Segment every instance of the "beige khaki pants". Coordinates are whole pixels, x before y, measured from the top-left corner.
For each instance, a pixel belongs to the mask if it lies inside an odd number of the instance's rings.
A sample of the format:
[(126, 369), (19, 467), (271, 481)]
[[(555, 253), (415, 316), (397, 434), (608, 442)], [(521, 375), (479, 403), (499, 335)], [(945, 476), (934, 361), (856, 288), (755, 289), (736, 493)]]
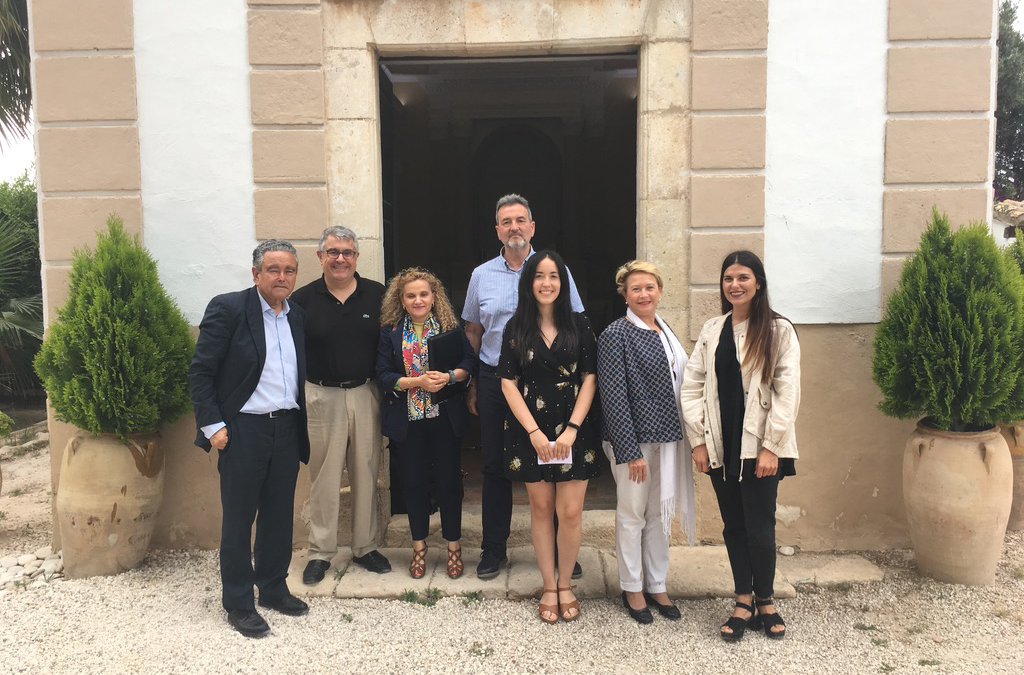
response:
[(310, 446), (310, 536), (309, 559), (331, 560), (337, 554), (340, 496), (343, 471), (348, 471), (352, 505), (352, 535), (351, 548), (354, 556), (362, 556), (377, 548), (375, 540), (378, 528), (377, 507), (377, 476), (381, 461), (382, 445), (379, 389), (372, 382), (352, 389), (326, 387), (306, 382), (305, 389)]

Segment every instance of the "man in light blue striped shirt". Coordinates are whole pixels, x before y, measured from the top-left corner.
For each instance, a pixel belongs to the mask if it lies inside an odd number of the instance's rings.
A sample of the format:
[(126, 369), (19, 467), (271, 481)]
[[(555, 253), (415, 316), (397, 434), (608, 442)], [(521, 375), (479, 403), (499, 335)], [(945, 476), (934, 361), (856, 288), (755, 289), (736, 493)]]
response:
[[(472, 274), (462, 315), (467, 336), (480, 357), (481, 365), (478, 381), (471, 383), (467, 399), (470, 411), (480, 417), (483, 470), (482, 511), (483, 539), (481, 561), (477, 569), (478, 578), (489, 579), (497, 576), (502, 563), (507, 562), (506, 549), (512, 515), (512, 487), (503, 470), (503, 447), (504, 425), (508, 409), (496, 371), (499, 359), (504, 327), (514, 312), (518, 302), (518, 286), (523, 265), (534, 253), (530, 243), (535, 231), (535, 224), (527, 200), (516, 194), (509, 194), (498, 200), (496, 208), (496, 232), (503, 246), (498, 256), (477, 267)], [(583, 312), (583, 305), (574, 281), (570, 272), (568, 282), (573, 312)]]

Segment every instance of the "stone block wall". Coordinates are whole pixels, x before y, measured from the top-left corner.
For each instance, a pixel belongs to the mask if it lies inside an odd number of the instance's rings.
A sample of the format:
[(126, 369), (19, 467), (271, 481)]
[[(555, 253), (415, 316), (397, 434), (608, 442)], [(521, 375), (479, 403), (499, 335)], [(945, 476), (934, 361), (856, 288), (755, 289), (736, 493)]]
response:
[(904, 258), (916, 248), (934, 205), (947, 213), (954, 225), (988, 220), (991, 211), (992, 151), (994, 132), (993, 104), (995, 5), (991, 0), (889, 0), (889, 39), (883, 213), (882, 297), (887, 297), (896, 286)]
[(326, 127), (322, 9), (319, 0), (249, 0), (248, 14), (251, 112), (254, 129), (252, 137), (255, 221), (256, 239), (280, 237), (292, 240), (299, 252), (300, 286), (319, 276), (320, 270), (315, 253), (320, 234), (328, 222)]
[(766, 0), (693, 0), (692, 117), (691, 172), (689, 194), (691, 202), (689, 266), (690, 339), (696, 339), (705, 320), (720, 313), (718, 282), (722, 258), (730, 251), (742, 247), (764, 256), (765, 119), (767, 74), (768, 9)]

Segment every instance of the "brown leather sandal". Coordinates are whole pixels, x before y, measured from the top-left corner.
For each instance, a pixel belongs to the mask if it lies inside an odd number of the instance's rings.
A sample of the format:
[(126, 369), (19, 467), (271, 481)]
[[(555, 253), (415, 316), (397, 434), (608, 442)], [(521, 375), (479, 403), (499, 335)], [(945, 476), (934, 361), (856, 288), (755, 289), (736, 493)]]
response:
[[(580, 608), (578, 600), (574, 599), (574, 600), (564, 604), (563, 604), (559, 598), (559, 614), (564, 622), (571, 622), (577, 620), (580, 615)], [(572, 586), (568, 587), (562, 588), (557, 588), (557, 592), (573, 592)], [(572, 610), (575, 609), (576, 613), (570, 617), (566, 617), (566, 612)]]
[[(559, 606), (557, 599), (558, 589), (544, 589), (542, 594), (553, 593), (556, 595), (556, 604), (549, 604), (539, 603), (538, 609), (539, 617), (545, 623), (552, 625), (557, 623), (559, 615)], [(546, 613), (554, 614), (555, 618), (551, 619), (545, 618)]]
[(448, 549), (447, 573), (450, 579), (458, 579), (464, 574), (464, 565), (462, 559), (462, 549), (460, 547), (456, 549)]
[(422, 579), (425, 575), (426, 569), (425, 558), (428, 547), (424, 544), (423, 548), (418, 550), (414, 548), (413, 551), (413, 556), (410, 563), (409, 570), (411, 577), (415, 579)]

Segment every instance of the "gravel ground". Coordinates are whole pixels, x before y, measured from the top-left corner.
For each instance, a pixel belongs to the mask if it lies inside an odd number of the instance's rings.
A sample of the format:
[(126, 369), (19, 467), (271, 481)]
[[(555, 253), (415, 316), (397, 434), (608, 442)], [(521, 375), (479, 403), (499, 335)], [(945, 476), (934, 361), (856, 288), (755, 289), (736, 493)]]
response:
[(170, 551), (155, 554), (139, 569), (114, 577), (54, 582), (43, 588), (16, 591), (0, 597), (0, 672), (5, 673), (430, 673), (880, 673), (1020, 673), (1024, 632), (1024, 533), (1009, 534), (996, 587), (974, 588), (937, 583), (916, 574), (908, 550), (865, 554), (886, 571), (886, 581), (832, 589), (803, 588), (798, 598), (780, 603), (790, 634), (783, 642), (768, 641), (762, 634), (748, 634), (740, 644), (726, 644), (717, 637), (717, 626), (730, 612), (727, 600), (679, 601), (685, 617), (677, 623), (657, 618), (653, 626), (640, 627), (612, 600), (584, 601), (581, 621), (549, 627), (538, 621), (534, 603), (445, 596), (432, 607), (402, 601), (313, 599), (309, 616), (296, 618), (265, 612), (273, 633), (260, 640), (246, 639), (230, 629), (221, 610), (215, 552)]

